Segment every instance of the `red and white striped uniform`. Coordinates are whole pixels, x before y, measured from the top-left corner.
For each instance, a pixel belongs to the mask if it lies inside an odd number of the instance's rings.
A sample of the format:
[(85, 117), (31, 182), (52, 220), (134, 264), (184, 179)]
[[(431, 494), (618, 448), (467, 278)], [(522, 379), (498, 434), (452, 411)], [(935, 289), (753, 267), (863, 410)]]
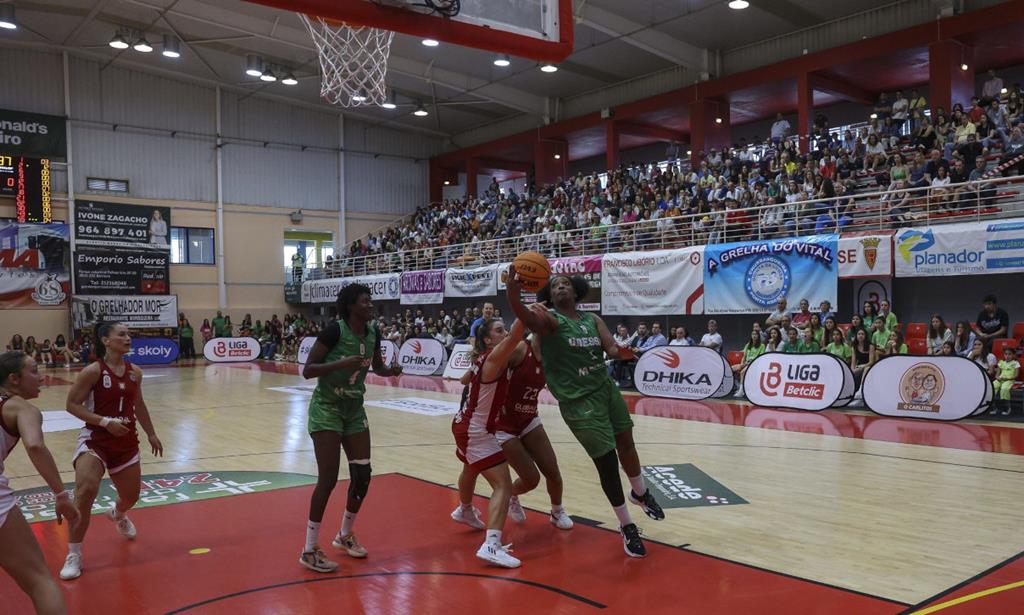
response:
[(538, 412), (538, 399), (540, 391), (547, 385), (542, 365), (534, 353), (531, 345), (527, 344), (524, 358), (516, 367), (506, 370), (507, 384), (505, 388), (503, 402), (499, 407), (493, 422), (493, 428), (500, 443), (516, 437), (520, 437), (539, 427), (541, 423)]
[(139, 395), (140, 383), (129, 361), (124, 360), (124, 372), (120, 377), (110, 369), (103, 360), (99, 360), (101, 376), (94, 386), (84, 405), (91, 411), (101, 416), (120, 420), (130, 431), (122, 436), (114, 436), (104, 427), (97, 425), (87, 425), (81, 429), (73, 459), (73, 463), (83, 454), (91, 454), (103, 462), (109, 474), (113, 475), (140, 461), (139, 444), (135, 411), (135, 405)]
[(504, 462), (505, 458), (500, 446), (494, 434), (494, 425), (504, 400), (508, 382), (507, 374), (503, 371), (493, 382), (482, 382), (482, 368), (490, 351), (487, 351), (476, 359), (471, 369), (473, 373), (469, 397), (465, 406), (453, 419), (452, 431), (456, 441), (456, 456), (464, 463), (479, 472)]
[[(7, 515), (14, 506), (16, 501), (13, 491), (10, 487), (9, 481), (4, 474), (4, 462), (11, 452), (16, 446), (19, 440), (19, 436), (9, 431), (6, 426), (2, 424), (2, 420), (0, 420), (0, 527), (2, 527), (6, 521)], [(0, 396), (0, 414), (4, 405), (10, 398), (6, 396)]]

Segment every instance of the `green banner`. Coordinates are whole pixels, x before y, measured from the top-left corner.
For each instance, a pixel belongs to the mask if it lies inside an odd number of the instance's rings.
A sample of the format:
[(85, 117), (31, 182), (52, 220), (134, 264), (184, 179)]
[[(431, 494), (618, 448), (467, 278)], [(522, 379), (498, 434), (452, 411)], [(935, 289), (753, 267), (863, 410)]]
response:
[[(315, 484), (317, 478), (309, 475), (277, 472), (227, 471), (222, 472), (178, 473), (159, 474), (143, 476), (140, 498), (135, 508), (143, 508), (204, 500), (251, 493), (256, 493), (298, 486)], [(53, 494), (48, 486), (15, 492), (17, 504), (27, 520), (31, 523), (51, 521), (55, 519)], [(103, 479), (92, 509), (92, 514), (104, 513), (114, 506), (118, 494), (109, 479)], [(72, 491), (75, 484), (69, 483), (64, 486)]]
[(744, 504), (749, 503), (729, 489), (706, 474), (692, 464), (663, 466), (642, 466), (642, 475), (658, 503), (664, 508), (682, 508)]

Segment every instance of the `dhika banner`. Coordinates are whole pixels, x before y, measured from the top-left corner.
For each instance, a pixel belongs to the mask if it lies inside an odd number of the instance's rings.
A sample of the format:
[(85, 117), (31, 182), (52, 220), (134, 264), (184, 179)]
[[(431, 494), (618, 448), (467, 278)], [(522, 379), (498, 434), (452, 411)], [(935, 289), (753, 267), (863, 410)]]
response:
[(497, 289), (498, 265), (491, 265), (472, 269), (459, 269), (451, 268), (445, 270), (445, 285), (444, 292), (446, 297), (467, 297), (496, 296)]
[(337, 301), (338, 293), (344, 288), (354, 283), (360, 283), (370, 288), (372, 300), (396, 300), (400, 298), (400, 274), (384, 274), (306, 281), (302, 283), (301, 297), (302, 303), (333, 303)]
[(72, 323), (75, 330), (89, 329), (103, 321), (117, 321), (132, 329), (178, 328), (177, 318), (178, 312), (176, 295), (155, 296), (75, 295), (72, 300)]
[(845, 234), (840, 237), (838, 247), (838, 273), (840, 278), (877, 277), (893, 276), (893, 267), (892, 232), (882, 233), (863, 233)]
[(705, 249), (705, 312), (709, 314), (738, 314), (761, 313), (773, 311), (779, 298), (786, 297), (793, 306), (801, 299), (807, 299), (813, 307), (825, 300), (837, 306), (838, 284), (837, 253), (838, 235), (828, 234), (801, 238), (709, 245)]
[(398, 357), (398, 363), (403, 368), (403, 372), (411, 375), (428, 376), (441, 373), (446, 365), (446, 349), (439, 341), (432, 339), (415, 339), (407, 340), (401, 347)]
[(255, 338), (247, 337), (239, 338), (214, 338), (206, 343), (203, 350), (204, 356), (208, 361), (216, 363), (237, 362), (248, 362), (256, 360), (260, 356), (261, 348), (259, 343)]
[(744, 393), (750, 402), (758, 406), (799, 410), (819, 411), (830, 407), (848, 405), (852, 400), (855, 390), (853, 373), (848, 365), (835, 356), (828, 354), (792, 354), (771, 352), (759, 356), (747, 367), (744, 377)]
[(0, 148), (7, 154), (15, 156), (24, 156), (65, 159), (67, 155), (66, 121), (64, 117), (59, 116), (22, 112), (4, 109), (0, 109)]
[(601, 301), (602, 313), (608, 316), (639, 316), (701, 314), (705, 312), (705, 287), (702, 267), (705, 253), (705, 246), (692, 248), (611, 254), (604, 255), (601, 266)]
[(50, 309), (64, 307), (71, 292), (68, 264), (70, 226), (63, 224), (17, 224), (13, 222), (0, 222), (0, 309)]
[(874, 412), (885, 416), (946, 421), (959, 420), (987, 410), (993, 398), (993, 385), (985, 371), (973, 361), (962, 357), (935, 356), (923, 357), (904, 355), (885, 357), (874, 365), (864, 378), (863, 391), (865, 405)]
[(634, 371), (634, 384), (642, 395), (680, 399), (699, 400), (727, 395), (732, 389), (732, 373), (725, 358), (712, 349), (696, 346), (664, 346), (652, 349), (644, 353), (637, 362)]
[(443, 302), (444, 294), (445, 270), (422, 271), (401, 273), (401, 304), (405, 305), (414, 304), (438, 304)]
[(896, 276), (903, 277), (1012, 273), (1024, 271), (1024, 223), (1020, 222), (988, 223), (966, 223), (924, 228), (911, 228), (901, 229), (896, 233), (894, 241), (895, 248)]
[(471, 366), (472, 362), (471, 355), (473, 347), (469, 344), (456, 344), (453, 348), (444, 372), (443, 377), (447, 379), (460, 379)]

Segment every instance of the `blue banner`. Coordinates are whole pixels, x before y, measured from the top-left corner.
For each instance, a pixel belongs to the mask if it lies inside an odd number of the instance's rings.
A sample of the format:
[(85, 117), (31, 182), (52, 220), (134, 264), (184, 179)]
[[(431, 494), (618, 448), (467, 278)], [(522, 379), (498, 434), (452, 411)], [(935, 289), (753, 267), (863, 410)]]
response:
[(178, 342), (164, 338), (133, 338), (132, 343), (132, 350), (126, 357), (132, 362), (139, 365), (155, 365), (170, 364), (178, 358), (179, 352)]
[(800, 299), (808, 299), (812, 310), (816, 310), (821, 301), (828, 300), (833, 307), (837, 305), (838, 274), (837, 253), (839, 236), (834, 234), (807, 237), (712, 245), (706, 246), (704, 280), (705, 314), (764, 313), (775, 311), (778, 300), (783, 297), (787, 299), (790, 311), (796, 311)]

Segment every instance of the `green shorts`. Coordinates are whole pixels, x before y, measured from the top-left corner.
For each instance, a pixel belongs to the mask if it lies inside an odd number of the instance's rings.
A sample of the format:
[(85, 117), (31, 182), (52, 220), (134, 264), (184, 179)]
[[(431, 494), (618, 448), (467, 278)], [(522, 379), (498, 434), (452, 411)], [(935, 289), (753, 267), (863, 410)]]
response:
[(368, 430), (368, 422), (362, 399), (345, 399), (329, 403), (319, 400), (315, 396), (309, 405), (308, 428), (309, 433), (324, 431), (332, 431), (344, 436), (354, 435)]
[(559, 403), (560, 412), (567, 425), (591, 458), (598, 458), (615, 449), (616, 445), (615, 436), (632, 427), (633, 423), (629, 415), (626, 403), (617, 386), (608, 378), (603, 386), (586, 396), (575, 400)]

